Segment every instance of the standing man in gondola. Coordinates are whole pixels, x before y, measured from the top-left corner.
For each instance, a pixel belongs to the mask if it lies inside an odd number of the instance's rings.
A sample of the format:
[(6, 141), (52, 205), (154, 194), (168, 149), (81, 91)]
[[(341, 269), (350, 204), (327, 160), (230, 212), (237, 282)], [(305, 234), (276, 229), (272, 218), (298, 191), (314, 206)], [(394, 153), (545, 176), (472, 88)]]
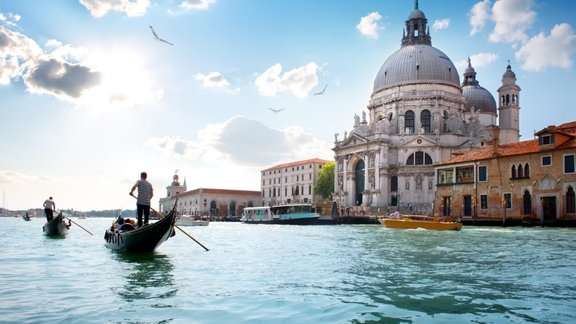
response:
[(55, 206), (55, 202), (53, 201), (53, 197), (49, 197), (43, 204), (44, 209), (47, 220), (47, 221), (51, 221), (53, 218), (53, 212), (56, 208)]
[(142, 227), (142, 216), (144, 216), (144, 224), (148, 224), (149, 220), (150, 210), (150, 203), (153, 196), (153, 188), (151, 184), (147, 180), (147, 172), (141, 172), (140, 180), (137, 181), (133, 186), (129, 194), (134, 197), (134, 191), (138, 188), (137, 205), (137, 223), (138, 227)]

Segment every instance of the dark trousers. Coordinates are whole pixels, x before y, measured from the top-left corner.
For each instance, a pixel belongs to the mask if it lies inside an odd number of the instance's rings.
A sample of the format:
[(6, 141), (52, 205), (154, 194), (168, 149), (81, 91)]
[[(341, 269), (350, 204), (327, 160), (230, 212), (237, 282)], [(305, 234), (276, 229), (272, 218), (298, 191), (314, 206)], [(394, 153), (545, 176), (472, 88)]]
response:
[(138, 227), (142, 226), (142, 216), (144, 216), (144, 224), (148, 224), (149, 220), (150, 210), (150, 206), (148, 205), (137, 204), (137, 223)]
[(47, 220), (47, 221), (51, 221), (53, 218), (53, 210), (51, 209), (46, 208), (45, 211), (46, 216)]

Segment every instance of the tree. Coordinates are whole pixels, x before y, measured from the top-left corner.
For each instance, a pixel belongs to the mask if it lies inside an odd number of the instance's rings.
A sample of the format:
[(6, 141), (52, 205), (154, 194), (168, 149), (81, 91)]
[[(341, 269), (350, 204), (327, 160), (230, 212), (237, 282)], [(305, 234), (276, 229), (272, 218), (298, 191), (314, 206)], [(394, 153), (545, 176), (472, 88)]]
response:
[(314, 188), (316, 194), (321, 196), (324, 199), (328, 198), (332, 193), (334, 188), (334, 178), (335, 162), (329, 162), (324, 164), (321, 170), (320, 169), (318, 180), (315, 185)]

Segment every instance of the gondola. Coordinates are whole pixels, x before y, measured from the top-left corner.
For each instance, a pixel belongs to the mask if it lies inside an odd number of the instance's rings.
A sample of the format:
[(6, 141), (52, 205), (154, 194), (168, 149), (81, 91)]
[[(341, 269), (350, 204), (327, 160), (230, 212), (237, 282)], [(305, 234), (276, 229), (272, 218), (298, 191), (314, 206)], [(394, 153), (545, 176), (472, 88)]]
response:
[(174, 229), (176, 217), (175, 206), (166, 216), (155, 222), (136, 228), (130, 224), (124, 224), (117, 230), (113, 226), (107, 229), (104, 236), (104, 239), (108, 248), (133, 252), (151, 252), (165, 241), (175, 234)]
[(21, 217), (26, 221), (30, 221), (31, 219), (27, 212)]
[(44, 224), (43, 229), (44, 235), (49, 236), (56, 236), (58, 235), (63, 236), (67, 234), (71, 223), (67, 224), (64, 222), (64, 218), (61, 211), (60, 213), (59, 213), (59, 214), (50, 221)]

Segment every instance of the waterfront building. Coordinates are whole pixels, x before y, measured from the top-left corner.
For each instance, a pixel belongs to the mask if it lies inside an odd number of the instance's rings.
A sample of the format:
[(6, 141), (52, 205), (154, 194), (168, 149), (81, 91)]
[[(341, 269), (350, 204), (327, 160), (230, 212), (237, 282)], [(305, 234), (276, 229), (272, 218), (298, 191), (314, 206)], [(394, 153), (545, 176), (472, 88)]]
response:
[(186, 180), (181, 186), (178, 174), (174, 174), (173, 179), (170, 185), (166, 187), (167, 191), (167, 196), (159, 199), (160, 210), (165, 213), (170, 211), (177, 199), (177, 211), (182, 214), (201, 216), (208, 215), (211, 220), (221, 220), (227, 218), (239, 218), (244, 208), (249, 207), (258, 206), (261, 200), (259, 191), (207, 188), (199, 188), (188, 191), (186, 187)]
[(316, 158), (276, 165), (261, 171), (261, 186), (262, 206), (273, 206), (281, 204), (294, 203), (313, 203), (317, 201), (314, 188), (323, 165), (331, 161)]
[(535, 134), (535, 139), (511, 144), (499, 145), (497, 131), (495, 130), (495, 139), (491, 146), (455, 157), (435, 167), (437, 186), (434, 207), (434, 215), (457, 217), (464, 221), (484, 223), (491, 222), (505, 224), (524, 222), (563, 224), (576, 223), (576, 202), (575, 198), (576, 182), (575, 160), (576, 156), (576, 121), (556, 126), (549, 126)]
[(341, 134), (336, 133), (333, 150), (335, 155), (335, 181), (333, 201), (340, 206), (361, 206), (365, 209), (377, 210), (398, 209), (402, 212), (431, 212), (435, 189), (434, 165), (448, 160), (455, 154), (483, 148), (492, 140), (492, 129), (499, 126), (501, 143), (513, 143), (519, 140), (520, 87), (516, 84), (516, 77), (509, 63), (504, 72), (496, 101), (489, 91), (480, 86), (477, 75), (470, 60), (464, 73), (462, 84), (455, 66), (447, 55), (432, 45), (427, 19), (415, 0), (415, 6), (405, 23), (400, 49), (386, 59), (376, 76), (367, 110), (355, 115), (352, 129)]

